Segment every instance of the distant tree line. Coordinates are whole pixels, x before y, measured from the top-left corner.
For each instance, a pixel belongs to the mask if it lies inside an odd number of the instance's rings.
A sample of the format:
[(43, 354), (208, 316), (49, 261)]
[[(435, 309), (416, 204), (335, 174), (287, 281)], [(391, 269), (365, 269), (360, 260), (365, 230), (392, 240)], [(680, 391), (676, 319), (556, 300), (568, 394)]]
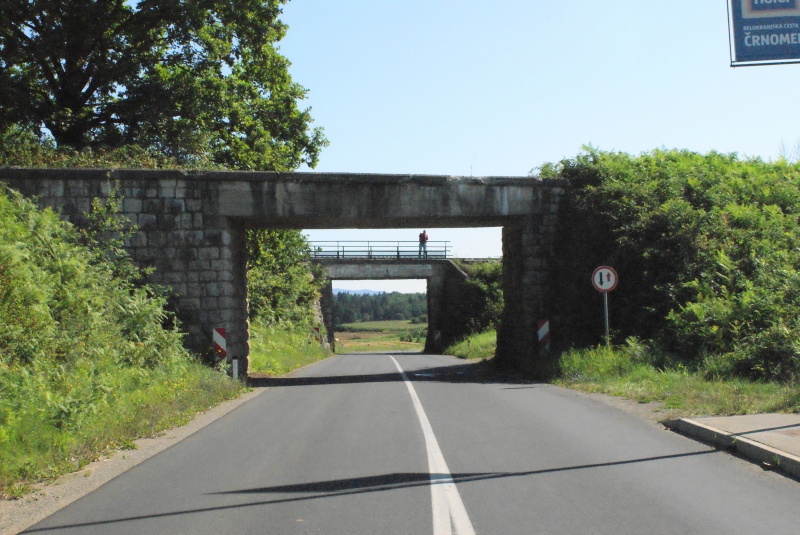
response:
[(342, 324), (371, 321), (410, 320), (422, 323), (427, 322), (427, 296), (423, 293), (406, 294), (395, 292), (369, 295), (363, 294), (340, 293), (334, 296), (334, 314), (337, 324)]

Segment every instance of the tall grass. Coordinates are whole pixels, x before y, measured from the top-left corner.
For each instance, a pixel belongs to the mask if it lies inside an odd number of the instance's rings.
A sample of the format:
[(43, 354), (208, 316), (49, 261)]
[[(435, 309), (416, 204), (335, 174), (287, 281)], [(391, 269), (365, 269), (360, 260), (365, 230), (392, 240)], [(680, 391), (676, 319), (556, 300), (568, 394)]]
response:
[(0, 189), (0, 495), (18, 496), (34, 481), (51, 478), (80, 466), (107, 450), (187, 420), (192, 414), (240, 393), (242, 387), (216, 371), (202, 367), (182, 346), (180, 333), (161, 327), (169, 318), (163, 307), (165, 299), (146, 286), (135, 286), (131, 280), (117, 276), (112, 266), (100, 261), (101, 256), (79, 245), (79, 234), (50, 211), (41, 211), (20, 196)]
[(325, 350), (313, 335), (309, 326), (280, 322), (270, 323), (260, 319), (255, 319), (250, 326), (250, 373), (273, 375), (281, 375), (328, 357), (331, 353)]
[(444, 353), (466, 359), (490, 359), (494, 357), (497, 343), (496, 330), (490, 330), (485, 332), (471, 335), (457, 343), (445, 348)]
[[(553, 380), (555, 384), (588, 392), (608, 394), (644, 403), (659, 402), (674, 416), (703, 415), (727, 415), (778, 412), (800, 412), (800, 384), (758, 381), (739, 378), (722, 378), (705, 370), (691, 370), (677, 362), (670, 362), (668, 358), (634, 338), (628, 338), (624, 344), (610, 348), (603, 346), (581, 349), (571, 349), (562, 354), (559, 361), (560, 374)], [(494, 331), (471, 336), (445, 349), (445, 353), (467, 359), (491, 359), (496, 350), (496, 335)]]
[(561, 374), (555, 383), (585, 391), (609, 394), (641, 402), (660, 402), (675, 415), (727, 415), (774, 412), (800, 412), (800, 388), (797, 384), (750, 380), (739, 378), (721, 378), (707, 373), (703, 370), (691, 370), (678, 363), (662, 363), (663, 357), (631, 337), (624, 345), (612, 348), (601, 347), (569, 350), (562, 355), (560, 360)]

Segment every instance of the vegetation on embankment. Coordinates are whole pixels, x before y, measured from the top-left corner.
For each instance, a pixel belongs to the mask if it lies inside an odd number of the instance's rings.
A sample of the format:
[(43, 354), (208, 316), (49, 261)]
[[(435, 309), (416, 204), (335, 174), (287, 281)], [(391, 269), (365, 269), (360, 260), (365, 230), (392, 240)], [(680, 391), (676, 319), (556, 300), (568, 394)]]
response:
[[(110, 448), (129, 446), (135, 439), (187, 421), (191, 416), (241, 392), (243, 387), (219, 372), (201, 365), (182, 348), (180, 334), (173, 328), (163, 328), (174, 321), (164, 309), (165, 299), (157, 289), (135, 281), (138, 275), (113, 239), (106, 249), (100, 249), (101, 233), (79, 233), (49, 210), (41, 211), (14, 193), (0, 190), (0, 495), (11, 496), (22, 494), (30, 483), (74, 470)], [(95, 222), (115, 228), (114, 222), (100, 215)], [(82, 244), (88, 242), (97, 246), (91, 249)]]
[(690, 369), (680, 363), (665, 365), (663, 361), (664, 356), (631, 337), (622, 345), (609, 349), (604, 346), (567, 350), (560, 358), (561, 375), (553, 381), (557, 384), (588, 392), (608, 394), (644, 403), (660, 402), (664, 408), (671, 411), (670, 417), (697, 415), (727, 415), (778, 412), (800, 412), (800, 390), (796, 383), (783, 383), (775, 381), (757, 381), (734, 377), (727, 378), (711, 377), (701, 371)]
[[(740, 378), (711, 378), (698, 371), (693, 371), (679, 363), (664, 365), (664, 356), (634, 338), (630, 338), (621, 345), (610, 348), (603, 346), (569, 349), (559, 356), (559, 373), (551, 383), (587, 392), (607, 394), (643, 403), (657, 402), (669, 412), (664, 417), (678, 417), (694, 415), (726, 415), (777, 412), (800, 412), (800, 388), (794, 383), (756, 381)], [(493, 331), (473, 335), (445, 349), (444, 353), (466, 359), (491, 360), (495, 355), (497, 334)]]
[(249, 230), (247, 236), (248, 258), (248, 288), (250, 324), (250, 374), (281, 375), (330, 356), (330, 351), (321, 346), (327, 334), (316, 306), (320, 295), (319, 290), (326, 280), (318, 266), (314, 267), (310, 262), (310, 246), (303, 234), (295, 230)]
[[(554, 382), (584, 390), (619, 395), (644, 402), (658, 401), (682, 414), (728, 414), (800, 410), (800, 165), (783, 161), (771, 162), (715, 153), (699, 154), (687, 151), (657, 150), (637, 156), (586, 149), (580, 156), (538, 169), (542, 178), (563, 180), (568, 194), (561, 221), (551, 281), (552, 335), (563, 353), (557, 359)], [(612, 350), (598, 345), (603, 334), (602, 297), (590, 286), (590, 274), (599, 264), (615, 266), (621, 280), (610, 296)]]
[(458, 342), (446, 348), (443, 353), (466, 359), (479, 359), (488, 360), (493, 358), (496, 352), (497, 338), (495, 329), (479, 333), (473, 334)]
[(268, 322), (262, 319), (255, 319), (250, 326), (250, 374), (275, 376), (285, 374), (328, 357), (331, 353), (323, 347), (313, 332), (311, 325), (282, 322)]
[(502, 284), (502, 265), (501, 261), (473, 262), (468, 263), (454, 260), (455, 264), (469, 276), (462, 289), (461, 307), (467, 316), (461, 320), (466, 325), (469, 333), (479, 333), (498, 328), (504, 306), (504, 300)]
[[(541, 167), (541, 176), (566, 180), (570, 203), (561, 222), (563, 233), (557, 244), (552, 290), (556, 307), (553, 335), (567, 350), (559, 357), (557, 383), (587, 391), (608, 393), (644, 402), (657, 401), (678, 414), (732, 414), (800, 410), (800, 226), (800, 166), (784, 161), (771, 162), (715, 153), (699, 154), (687, 151), (657, 150), (637, 156), (587, 149), (575, 158)], [(597, 345), (603, 333), (602, 299), (589, 285), (590, 274), (597, 265), (611, 265), (619, 272), (620, 283), (610, 296), (613, 348)]]
[[(299, 107), (306, 91), (287, 74), (288, 62), (278, 53), (277, 42), (286, 34), (275, 1), (230, 9), (228, 3), (211, 1), (188, 11), (99, 3), (90, 8), (77, 2), (56, 10), (31, 8), (8, 26), (35, 28), (32, 32), (10, 32), (23, 40), (0, 48), (1, 79), (15, 96), (5, 99), (0, 117), (0, 166), (116, 168), (229, 169), (289, 172), (304, 163), (313, 168), (327, 142), (321, 129), (313, 128), (310, 112)], [(159, 289), (142, 285), (123, 251), (119, 225), (104, 210), (94, 221), (117, 238), (104, 242), (97, 234), (78, 234), (49, 212), (40, 215), (30, 203), (2, 196), (0, 220), (0, 494), (18, 494), (27, 482), (50, 477), (81, 464), (106, 449), (180, 422), (194, 412), (240, 392), (242, 387), (216, 371), (201, 366), (182, 348), (180, 334), (167, 326), (177, 321), (164, 310), (166, 298)], [(302, 282), (313, 279), (307, 267), (294, 269), (290, 282), (274, 283), (285, 274), (279, 259), (304, 255), (300, 231), (272, 232), (254, 229), (249, 234), (251, 295), (259, 315), (277, 323), (305, 318), (315, 289)], [(67, 95), (78, 87), (60, 78), (65, 62), (95, 75), (93, 83), (79, 84), (77, 100)], [(91, 52), (83, 55), (86, 64), (75, 64), (72, 50), (58, 42), (90, 42)], [(166, 45), (163, 29), (173, 27), (177, 15), (183, 29)], [(269, 315), (275, 305), (283, 315)], [(126, 62), (109, 61), (122, 54)], [(144, 15), (148, 24), (134, 23)]]
[(634, 336), (656, 350), (656, 368), (684, 367), (712, 379), (744, 378), (752, 380), (794, 382), (800, 372), (800, 165), (784, 161), (770, 162), (714, 153), (704, 155), (686, 151), (658, 150), (638, 156), (587, 149), (578, 157), (542, 167), (541, 176), (566, 180), (570, 200), (561, 222), (551, 285), (555, 309), (552, 323), (554, 340), (562, 346), (589, 347), (596, 345), (603, 332), (602, 300), (589, 284), (590, 275), (597, 265), (612, 265), (619, 274), (619, 285), (610, 296), (611, 325), (615, 344)]

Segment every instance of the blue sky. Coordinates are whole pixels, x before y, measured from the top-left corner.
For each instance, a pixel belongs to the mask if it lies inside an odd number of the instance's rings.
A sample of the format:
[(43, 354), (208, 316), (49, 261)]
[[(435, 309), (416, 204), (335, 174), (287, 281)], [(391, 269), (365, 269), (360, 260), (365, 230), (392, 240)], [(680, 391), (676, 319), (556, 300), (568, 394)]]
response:
[[(679, 148), (702, 152), (713, 150), (776, 160), (782, 152), (793, 155), (799, 142), (797, 85), (800, 65), (730, 68), (726, 2), (722, 0), (612, 0), (606, 1), (486, 0), (293, 0), (285, 6), (282, 18), (290, 28), (279, 48), (292, 63), (292, 78), (310, 91), (304, 105), (311, 106), (316, 125), (323, 127), (332, 145), (323, 151), (316, 171), (434, 174), (476, 176), (523, 176), (544, 163), (575, 156), (584, 145), (636, 154), (656, 148)], [(427, 229), (432, 239), (451, 241), (458, 256), (500, 256), (500, 229)], [(420, 228), (394, 231), (306, 231), (312, 240), (343, 239), (414, 240)], [(424, 292), (424, 284), (397, 283), (383, 288)], [(356, 282), (336, 287), (376, 287)]]

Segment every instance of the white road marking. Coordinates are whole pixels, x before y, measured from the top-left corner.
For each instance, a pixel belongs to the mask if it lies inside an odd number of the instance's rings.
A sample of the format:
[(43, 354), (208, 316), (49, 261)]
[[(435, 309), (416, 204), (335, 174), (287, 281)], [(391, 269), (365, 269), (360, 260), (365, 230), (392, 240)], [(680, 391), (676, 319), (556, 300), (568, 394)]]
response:
[(402, 377), (411, 397), (414, 407), (422, 428), (425, 440), (430, 474), (433, 519), (433, 535), (475, 535), (475, 532), (437, 441), (432, 428), (413, 385), (395, 358), (389, 355)]

